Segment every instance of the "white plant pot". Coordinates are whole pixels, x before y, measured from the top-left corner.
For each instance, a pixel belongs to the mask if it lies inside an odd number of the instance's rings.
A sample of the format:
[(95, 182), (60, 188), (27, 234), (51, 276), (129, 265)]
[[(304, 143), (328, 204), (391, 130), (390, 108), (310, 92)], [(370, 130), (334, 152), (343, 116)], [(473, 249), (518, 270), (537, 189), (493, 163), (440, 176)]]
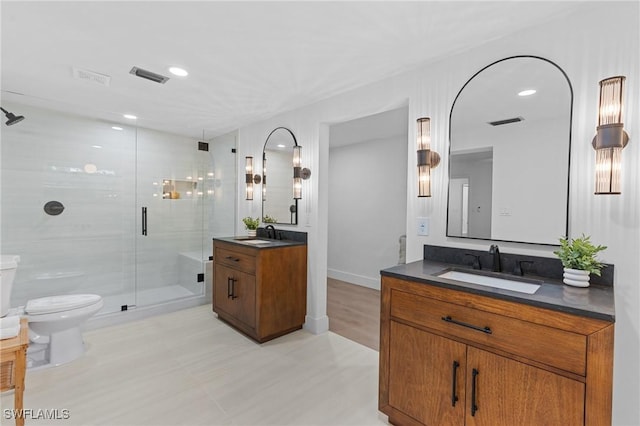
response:
[(565, 284), (576, 287), (588, 287), (590, 283), (589, 284), (590, 275), (589, 271), (573, 269), (569, 268), (564, 268), (563, 281)]
[(257, 232), (258, 231), (254, 229), (252, 230), (253, 229), (248, 229), (247, 232), (248, 232), (248, 236), (253, 237), (255, 237)]

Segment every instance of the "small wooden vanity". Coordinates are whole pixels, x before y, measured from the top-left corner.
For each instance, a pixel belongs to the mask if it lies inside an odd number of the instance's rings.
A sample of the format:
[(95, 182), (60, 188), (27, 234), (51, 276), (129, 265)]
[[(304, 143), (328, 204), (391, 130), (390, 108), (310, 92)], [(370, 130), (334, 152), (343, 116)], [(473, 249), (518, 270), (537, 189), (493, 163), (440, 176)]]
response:
[[(521, 299), (504, 291), (497, 292), (497, 297), (481, 290), (457, 288), (430, 276), (427, 261), (406, 268), (407, 274), (382, 271), (379, 394), (379, 409), (389, 416), (389, 423), (401, 425), (452, 426), (456, 425), (519, 426), (529, 425), (602, 426), (611, 424), (614, 317), (602, 311), (583, 315), (575, 308), (583, 304), (586, 311), (590, 309), (589, 302), (559, 304), (556, 309), (544, 307), (532, 297)], [(564, 293), (560, 285), (543, 289), (547, 294), (538, 298), (547, 300)], [(594, 300), (608, 306), (606, 291), (593, 289)]]
[(21, 327), (18, 336), (11, 338), (0, 340), (0, 391), (10, 390), (14, 389), (14, 410), (11, 415), (15, 418), (15, 424), (18, 426), (24, 425), (23, 404), (23, 399), (24, 385), (26, 370), (26, 353), (28, 345), (28, 324), (26, 318), (22, 318), (20, 323)]
[(251, 243), (252, 239), (216, 238), (213, 242), (213, 311), (217, 313), (218, 317), (253, 339), (261, 343), (301, 328), (305, 321), (306, 309), (307, 267), (307, 246), (303, 243), (275, 240), (257, 244)]

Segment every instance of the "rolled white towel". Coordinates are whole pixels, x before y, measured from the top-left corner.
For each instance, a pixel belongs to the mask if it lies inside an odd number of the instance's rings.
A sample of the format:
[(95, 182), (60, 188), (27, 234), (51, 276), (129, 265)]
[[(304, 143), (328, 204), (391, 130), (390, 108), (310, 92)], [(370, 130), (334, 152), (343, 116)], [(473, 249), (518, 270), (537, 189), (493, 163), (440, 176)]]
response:
[(20, 330), (20, 324), (17, 325), (17, 326), (9, 328), (1, 328), (0, 331), (0, 340), (5, 339), (16, 337), (19, 334)]
[(0, 319), (0, 329), (12, 329), (16, 326), (20, 324), (20, 316), (18, 315), (13, 315), (9, 316), (8, 314), (8, 316), (1, 318)]

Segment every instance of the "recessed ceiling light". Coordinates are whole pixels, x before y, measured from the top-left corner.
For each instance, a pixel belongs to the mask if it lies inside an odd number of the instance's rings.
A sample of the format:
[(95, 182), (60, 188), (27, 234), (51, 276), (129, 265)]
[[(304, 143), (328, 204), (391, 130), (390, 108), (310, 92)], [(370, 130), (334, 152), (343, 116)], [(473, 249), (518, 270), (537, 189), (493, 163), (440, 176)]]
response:
[(534, 89), (526, 89), (528, 90), (524, 90), (518, 93), (518, 96), (528, 96), (532, 95), (536, 93), (536, 90)]
[(169, 70), (171, 73), (177, 76), (184, 77), (188, 75), (188, 72), (185, 70), (181, 68), (177, 67), (170, 67)]
[(285, 145), (283, 144), (278, 144), (277, 147), (280, 148), (285, 148)]
[(137, 119), (137, 116), (129, 114), (124, 114), (123, 117), (129, 119), (133, 120)]
[(122, 131), (123, 129), (123, 128), (118, 126), (113, 126), (111, 127), (113, 130)]

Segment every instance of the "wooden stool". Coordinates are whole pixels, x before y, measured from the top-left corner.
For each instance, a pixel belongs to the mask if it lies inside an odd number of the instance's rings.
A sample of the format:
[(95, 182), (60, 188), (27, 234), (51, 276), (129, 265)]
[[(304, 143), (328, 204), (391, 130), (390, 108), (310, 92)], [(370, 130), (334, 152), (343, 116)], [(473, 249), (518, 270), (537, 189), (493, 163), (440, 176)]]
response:
[(15, 424), (18, 426), (24, 426), (23, 400), (24, 384), (26, 369), (26, 355), (28, 343), (28, 324), (26, 318), (21, 318), (21, 328), (17, 337), (0, 340), (0, 391), (4, 391), (14, 389), (14, 406)]

